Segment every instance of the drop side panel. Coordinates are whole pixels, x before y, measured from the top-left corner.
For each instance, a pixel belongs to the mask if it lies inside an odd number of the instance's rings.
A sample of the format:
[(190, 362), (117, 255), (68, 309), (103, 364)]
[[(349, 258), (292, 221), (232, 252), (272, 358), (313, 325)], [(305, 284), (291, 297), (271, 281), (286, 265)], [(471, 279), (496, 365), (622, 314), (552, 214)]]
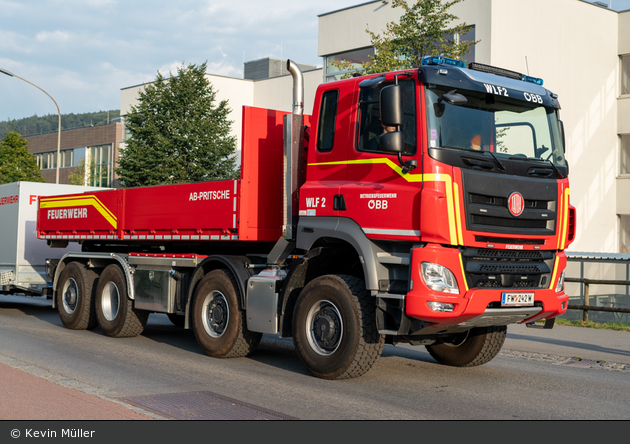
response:
[[(239, 212), (240, 228), (239, 232), (241, 240), (269, 241), (275, 242), (281, 237), (282, 215), (283, 159), (283, 117), (287, 112), (251, 107), (243, 107), (243, 128), (241, 164), (241, 195)], [(304, 115), (304, 125), (310, 125), (310, 116)]]

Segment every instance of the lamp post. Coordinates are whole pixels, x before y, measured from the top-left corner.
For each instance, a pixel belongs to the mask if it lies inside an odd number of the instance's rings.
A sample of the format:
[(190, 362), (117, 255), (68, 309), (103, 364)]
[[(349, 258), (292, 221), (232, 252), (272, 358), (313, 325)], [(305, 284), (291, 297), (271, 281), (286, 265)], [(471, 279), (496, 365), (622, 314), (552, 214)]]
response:
[(11, 77), (15, 77), (28, 83), (34, 86), (39, 89), (47, 95), (54, 103), (57, 109), (59, 118), (58, 127), (57, 151), (56, 174), (56, 183), (59, 184), (59, 178), (60, 156), (60, 146), (61, 124), (61, 116), (58, 104), (53, 98), (53, 97), (40, 87), (29, 81), (21, 77), (16, 75), (5, 69), (0, 68), (0, 72)]

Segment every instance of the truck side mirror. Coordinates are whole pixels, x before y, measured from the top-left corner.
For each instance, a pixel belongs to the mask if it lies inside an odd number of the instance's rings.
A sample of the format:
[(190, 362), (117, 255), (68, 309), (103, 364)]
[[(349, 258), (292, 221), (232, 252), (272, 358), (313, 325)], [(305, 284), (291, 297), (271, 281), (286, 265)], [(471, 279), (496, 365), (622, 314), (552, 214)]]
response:
[(399, 130), (394, 132), (389, 132), (381, 134), (379, 138), (380, 149), (385, 152), (395, 154), (402, 153), (404, 148), (403, 134)]
[(381, 123), (384, 126), (399, 126), (403, 123), (402, 100), (400, 85), (390, 85), (383, 88), (380, 92), (380, 101)]
[(565, 131), (563, 121), (559, 120), (558, 121), (561, 137), (563, 153), (564, 151), (566, 154), (565, 135)]

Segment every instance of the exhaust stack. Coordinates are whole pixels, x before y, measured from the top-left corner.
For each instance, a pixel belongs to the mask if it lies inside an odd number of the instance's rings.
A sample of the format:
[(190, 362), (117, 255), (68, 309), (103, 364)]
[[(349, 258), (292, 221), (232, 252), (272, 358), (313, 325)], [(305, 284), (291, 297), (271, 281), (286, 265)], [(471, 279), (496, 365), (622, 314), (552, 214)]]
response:
[(284, 115), (284, 162), (283, 167), (284, 173), (283, 196), (283, 221), (282, 234), (285, 239), (290, 240), (295, 239), (298, 209), (298, 193), (300, 170), (303, 166), (303, 151), (302, 147), (303, 133), (304, 87), (304, 79), (301, 69), (292, 60), (287, 60), (287, 69), (293, 77), (293, 95), (292, 114)]

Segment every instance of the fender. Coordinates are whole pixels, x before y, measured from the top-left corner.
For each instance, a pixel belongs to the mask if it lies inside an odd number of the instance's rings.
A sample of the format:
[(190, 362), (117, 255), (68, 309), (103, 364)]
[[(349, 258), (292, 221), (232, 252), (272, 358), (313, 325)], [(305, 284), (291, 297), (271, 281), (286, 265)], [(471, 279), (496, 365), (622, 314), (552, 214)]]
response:
[(59, 277), (66, 265), (73, 258), (78, 258), (82, 259), (86, 262), (103, 261), (108, 263), (113, 262), (117, 262), (121, 267), (125, 276), (127, 287), (127, 291), (128, 297), (132, 300), (134, 300), (134, 287), (132, 271), (127, 261), (127, 257), (125, 254), (111, 253), (86, 253), (77, 252), (73, 253), (67, 253), (61, 258), (55, 270), (55, 274), (53, 282), (53, 302), (52, 307), (56, 309), (56, 290)]
[(315, 217), (301, 217), (298, 224), (297, 241), (297, 248), (308, 251), (317, 240), (321, 238), (336, 238), (347, 242), (354, 247), (360, 257), (366, 281), (366, 289), (377, 292), (379, 288), (378, 283), (379, 279), (388, 279), (389, 273), (387, 269), (379, 263), (371, 241), (367, 238), (361, 227), (352, 219), (340, 217)]
[(237, 286), (236, 290), (238, 294), (241, 308), (245, 310), (245, 303), (246, 285), (247, 281), (253, 274), (253, 270), (247, 267), (252, 263), (250, 259), (244, 256), (213, 255), (206, 258), (198, 265), (191, 278), (186, 302), (185, 317), (185, 329), (190, 328), (189, 323), (191, 303), (193, 299), (197, 283), (209, 272), (216, 269), (227, 268), (232, 274), (237, 282)]

